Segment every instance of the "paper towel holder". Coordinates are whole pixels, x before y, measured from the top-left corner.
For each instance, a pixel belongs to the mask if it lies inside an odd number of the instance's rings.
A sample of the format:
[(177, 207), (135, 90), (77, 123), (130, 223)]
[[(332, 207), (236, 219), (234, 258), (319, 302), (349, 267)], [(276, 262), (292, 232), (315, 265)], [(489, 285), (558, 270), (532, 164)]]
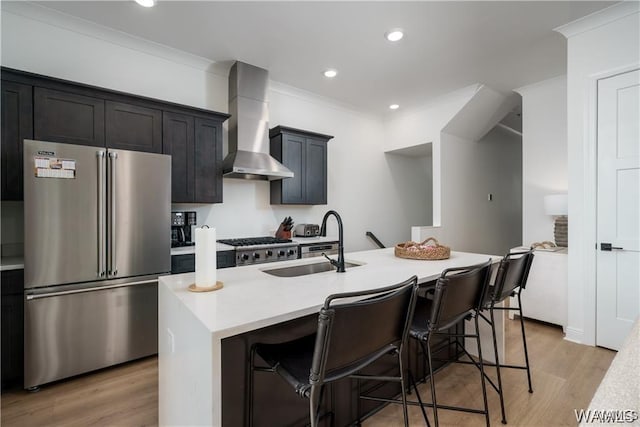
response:
[[(222, 288), (223, 288), (223, 282), (217, 280), (214, 286), (210, 286), (204, 287), (198, 286), (194, 283), (190, 284), (187, 289), (192, 292), (209, 292), (218, 290)], [(210, 229), (210, 227), (206, 224), (204, 224), (199, 228), (204, 229)]]
[(223, 282), (219, 281), (216, 281), (216, 285), (212, 287), (199, 287), (195, 285), (195, 283), (192, 284), (188, 286), (188, 290), (192, 292), (206, 292), (215, 291), (220, 289), (223, 288)]

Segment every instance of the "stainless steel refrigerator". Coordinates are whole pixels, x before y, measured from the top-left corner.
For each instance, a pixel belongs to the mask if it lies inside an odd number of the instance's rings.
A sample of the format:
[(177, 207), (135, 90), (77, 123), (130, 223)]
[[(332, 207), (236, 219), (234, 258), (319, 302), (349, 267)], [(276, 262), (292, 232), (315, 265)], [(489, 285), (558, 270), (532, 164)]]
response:
[(171, 270), (170, 249), (171, 157), (166, 155), (40, 141), (24, 140), (25, 278), (25, 388), (32, 388), (49, 382), (157, 353), (157, 277)]

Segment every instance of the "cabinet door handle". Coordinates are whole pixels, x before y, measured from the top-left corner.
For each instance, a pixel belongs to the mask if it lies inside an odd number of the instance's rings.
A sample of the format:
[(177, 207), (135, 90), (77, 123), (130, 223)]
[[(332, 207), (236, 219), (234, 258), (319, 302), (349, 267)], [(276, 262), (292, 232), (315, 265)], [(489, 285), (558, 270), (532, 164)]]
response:
[(600, 246), (601, 251), (624, 250), (623, 249), (622, 247), (616, 247), (611, 245), (613, 244), (609, 243), (601, 243)]

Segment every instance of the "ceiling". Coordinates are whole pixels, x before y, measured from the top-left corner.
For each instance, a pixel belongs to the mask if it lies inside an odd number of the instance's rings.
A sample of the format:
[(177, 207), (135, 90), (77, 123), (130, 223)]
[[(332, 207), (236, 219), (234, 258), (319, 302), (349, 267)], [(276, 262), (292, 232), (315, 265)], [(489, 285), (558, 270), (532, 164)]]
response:
[[(431, 98), (477, 83), (484, 83), (497, 90), (506, 92), (522, 86), (565, 73), (566, 69), (566, 40), (554, 28), (616, 3), (599, 1), (397, 2), (279, 2), (161, 1), (153, 8), (143, 8), (131, 1), (46, 1), (39, 4), (86, 20), (218, 62), (243, 61), (269, 70), (271, 79), (336, 100), (360, 110), (377, 114), (393, 114), (387, 107), (393, 103), (401, 104), (400, 110), (423, 104)], [(384, 32), (397, 27), (404, 29), (405, 38), (392, 44), (384, 38)], [(321, 74), (328, 68), (336, 68), (339, 74), (331, 81)]]

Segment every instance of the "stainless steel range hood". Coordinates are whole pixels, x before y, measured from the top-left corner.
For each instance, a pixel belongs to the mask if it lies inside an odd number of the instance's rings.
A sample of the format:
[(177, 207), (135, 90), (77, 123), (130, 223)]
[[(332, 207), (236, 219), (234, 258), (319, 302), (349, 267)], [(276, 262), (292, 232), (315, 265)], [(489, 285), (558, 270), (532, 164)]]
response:
[(231, 116), (229, 120), (229, 153), (223, 162), (223, 177), (259, 180), (274, 180), (293, 177), (293, 172), (269, 155), (269, 120), (267, 99), (268, 83), (268, 70), (237, 61), (231, 68), (229, 78), (229, 112)]

